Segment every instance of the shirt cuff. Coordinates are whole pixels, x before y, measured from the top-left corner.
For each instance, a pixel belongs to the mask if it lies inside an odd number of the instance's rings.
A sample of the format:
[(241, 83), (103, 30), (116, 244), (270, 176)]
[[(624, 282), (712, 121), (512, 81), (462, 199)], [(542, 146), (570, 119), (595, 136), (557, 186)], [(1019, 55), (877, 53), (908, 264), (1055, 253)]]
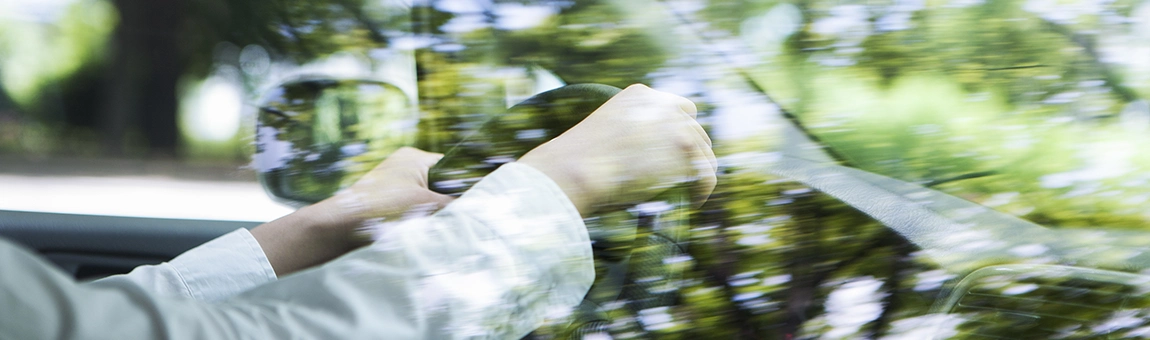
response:
[(169, 262), (179, 278), (188, 297), (199, 300), (212, 301), (222, 300), (253, 287), (276, 280), (277, 276), (261, 247), (248, 230), (241, 228), (196, 247), (182, 254)]

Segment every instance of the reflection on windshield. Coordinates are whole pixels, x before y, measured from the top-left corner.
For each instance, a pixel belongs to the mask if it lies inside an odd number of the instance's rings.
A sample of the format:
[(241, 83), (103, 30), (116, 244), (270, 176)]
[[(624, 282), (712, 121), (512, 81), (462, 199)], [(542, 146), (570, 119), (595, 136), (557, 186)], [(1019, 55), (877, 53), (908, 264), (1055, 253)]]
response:
[[(719, 184), (707, 205), (690, 210), (671, 198), (642, 206), (671, 214), (648, 214), (636, 207), (587, 221), (603, 247), (626, 255), (596, 250), (600, 274), (621, 270), (613, 288), (593, 291), (579, 311), (558, 313), (533, 335), (542, 338), (581, 335), (621, 338), (886, 338), (897, 339), (1007, 337), (1135, 337), (1147, 334), (1141, 302), (1149, 261), (1150, 154), (1139, 152), (1150, 141), (1150, 1), (884, 1), (848, 4), (840, 1), (608, 0), (547, 1), (356, 1), (272, 2), (206, 2), (188, 13), (184, 40), (198, 47), (175, 50), (187, 61), (168, 85), (183, 92), (180, 99), (141, 108), (122, 105), (138, 96), (104, 90), (106, 84), (145, 86), (144, 76), (124, 76), (121, 56), (141, 54), (123, 42), (159, 44), (123, 33), (144, 26), (123, 3), (75, 2), (66, 9), (0, 17), (0, 136), (0, 152), (26, 158), (174, 155), (184, 161), (218, 162), (240, 167), (252, 153), (267, 189), (282, 200), (300, 204), (328, 197), (403, 145), (458, 155), (444, 184), (462, 189), (491, 168), (522, 154), (494, 147), (550, 137), (546, 113), (508, 110), (525, 99), (564, 84), (600, 84), (622, 88), (638, 82), (693, 100), (720, 160)], [(22, 33), (44, 34), (45, 21), (64, 27), (49, 44), (69, 58), (29, 60), (28, 55), (64, 55), (42, 50), (20, 53)], [(177, 152), (152, 137), (154, 125), (140, 113), (155, 108), (164, 115), (186, 115), (159, 130), (184, 136)], [(190, 104), (221, 88), (246, 101), (237, 117), (199, 108), (235, 107)], [(113, 8), (120, 13), (119, 27), (104, 16)], [(632, 234), (608, 226), (638, 226)], [(658, 229), (658, 215), (675, 233)], [(115, 58), (95, 53), (105, 44)]]

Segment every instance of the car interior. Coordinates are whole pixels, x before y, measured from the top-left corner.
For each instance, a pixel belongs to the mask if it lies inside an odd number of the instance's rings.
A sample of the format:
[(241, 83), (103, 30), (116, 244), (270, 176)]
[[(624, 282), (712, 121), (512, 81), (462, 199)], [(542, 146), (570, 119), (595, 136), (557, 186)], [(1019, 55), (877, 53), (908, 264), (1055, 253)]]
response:
[[(278, 47), (279, 61), (244, 86), (248, 124), (241, 133), (251, 145), (250, 183), (284, 206), (299, 207), (322, 200), (348, 185), (401, 145), (447, 154), (429, 173), (432, 190), (457, 196), (488, 173), (573, 126), (626, 85), (641, 82), (692, 99), (720, 157), (719, 185), (705, 205), (693, 209), (680, 186), (649, 202), (604, 213), (585, 221), (594, 244), (597, 280), (581, 306), (542, 325), (526, 338), (617, 339), (678, 338), (767, 339), (1120, 339), (1150, 337), (1150, 218), (1144, 203), (1150, 195), (1150, 160), (1138, 152), (1145, 130), (1129, 126), (1150, 123), (1150, 67), (1140, 60), (1150, 60), (1150, 1), (1107, 2), (1075, 22), (1035, 1), (953, 1), (941, 6), (911, 0), (860, 4), (823, 1), (727, 1), (631, 0), (562, 1), (316, 1), (328, 17), (308, 17), (310, 7), (285, 9), (273, 32), (312, 50)], [(158, 263), (230, 231), (260, 225), (253, 220), (142, 217), (11, 210), (0, 207), (0, 235), (35, 250), (80, 281), (124, 273), (137, 266)], [(347, 45), (301, 44), (313, 34), (349, 39)], [(1100, 58), (1123, 44), (1142, 48)]]

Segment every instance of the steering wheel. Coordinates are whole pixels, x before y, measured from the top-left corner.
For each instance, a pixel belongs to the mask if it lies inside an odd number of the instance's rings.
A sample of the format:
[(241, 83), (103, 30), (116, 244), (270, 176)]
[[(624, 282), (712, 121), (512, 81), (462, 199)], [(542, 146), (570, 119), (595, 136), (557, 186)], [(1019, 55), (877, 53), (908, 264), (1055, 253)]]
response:
[[(685, 189), (673, 188), (651, 201), (624, 209), (601, 212), (584, 220), (592, 240), (596, 271), (596, 279), (569, 326), (559, 333), (572, 337), (604, 331), (611, 320), (602, 307), (608, 303), (621, 302), (634, 311), (675, 304), (678, 292), (673, 285), (681, 274), (681, 268), (667, 264), (665, 260), (685, 254), (689, 200)], [(575, 84), (540, 93), (508, 109), (506, 113), (486, 121), (477, 131), (446, 152), (444, 157), (429, 170), (429, 185), (432, 190), (449, 195), (460, 195), (486, 175), (505, 163), (513, 161), (532, 149), (571, 128), (621, 90), (615, 87), (599, 84)]]

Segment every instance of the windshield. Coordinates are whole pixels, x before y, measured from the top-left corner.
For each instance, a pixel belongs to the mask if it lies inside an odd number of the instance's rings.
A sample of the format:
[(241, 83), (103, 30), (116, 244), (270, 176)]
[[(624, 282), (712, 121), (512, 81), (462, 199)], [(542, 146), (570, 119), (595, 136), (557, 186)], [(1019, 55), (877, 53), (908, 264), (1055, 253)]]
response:
[[(497, 130), (483, 130), (492, 119), (518, 119), (508, 108), (539, 93), (571, 84), (595, 83), (619, 87), (640, 83), (694, 100), (720, 160), (719, 186), (703, 208), (689, 209), (668, 198), (656, 211), (684, 213), (639, 235), (619, 288), (584, 312), (558, 312), (534, 337), (581, 335), (621, 338), (886, 338), (1138, 336), (1148, 333), (1142, 312), (1143, 270), (1150, 269), (1147, 204), (1150, 200), (1150, 158), (1140, 150), (1150, 139), (1150, 2), (1139, 0), (1091, 1), (731, 1), (727, 0), (557, 1), (315, 1), (295, 4), (259, 1), (186, 2), (179, 10), (155, 4), (84, 0), (0, 4), (0, 52), (0, 196), (57, 166), (79, 177), (92, 159), (111, 160), (104, 175), (137, 176), (142, 164), (174, 164), (202, 171), (145, 171), (144, 176), (231, 183), (255, 193), (261, 184), (281, 202), (298, 206), (327, 196), (405, 144), (440, 153), (461, 149), (460, 165), (506, 163), (468, 145), (485, 136), (542, 137), (540, 125), (506, 123)], [(311, 129), (297, 136), (284, 133), (302, 124)], [(200, 186), (209, 195), (231, 189)]]

